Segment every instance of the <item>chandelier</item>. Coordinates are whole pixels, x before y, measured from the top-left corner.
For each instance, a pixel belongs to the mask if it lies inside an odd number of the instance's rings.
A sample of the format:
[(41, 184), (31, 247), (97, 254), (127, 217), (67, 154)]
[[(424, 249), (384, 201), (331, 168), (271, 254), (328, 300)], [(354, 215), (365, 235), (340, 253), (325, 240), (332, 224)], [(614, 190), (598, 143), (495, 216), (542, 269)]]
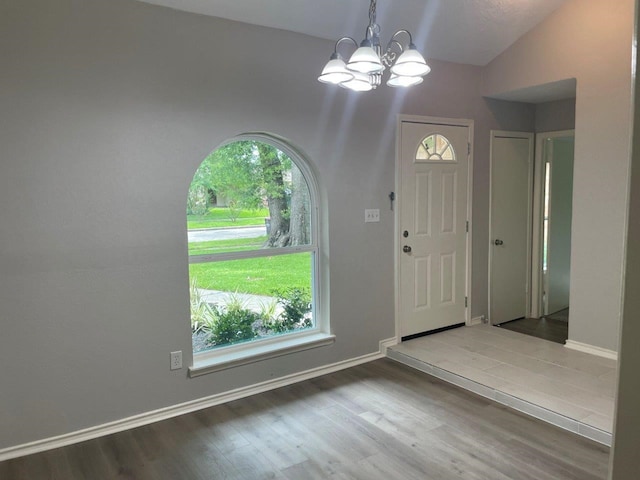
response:
[[(406, 87), (419, 84), (423, 81), (423, 77), (430, 72), (430, 68), (413, 43), (411, 33), (406, 30), (399, 30), (392, 36), (383, 52), (380, 42), (380, 27), (376, 22), (376, 0), (371, 0), (369, 12), (369, 24), (366, 30), (365, 37), (358, 47), (358, 43), (351, 37), (342, 37), (336, 42), (334, 51), (318, 79), (320, 82), (339, 85), (344, 88), (356, 91), (368, 91), (376, 88), (382, 81), (382, 75), (385, 69), (389, 67), (390, 75), (386, 82), (389, 87)], [(347, 64), (338, 52), (338, 47), (345, 42), (352, 43), (356, 47)], [(408, 42), (405, 47), (398, 39), (404, 36), (408, 36)]]

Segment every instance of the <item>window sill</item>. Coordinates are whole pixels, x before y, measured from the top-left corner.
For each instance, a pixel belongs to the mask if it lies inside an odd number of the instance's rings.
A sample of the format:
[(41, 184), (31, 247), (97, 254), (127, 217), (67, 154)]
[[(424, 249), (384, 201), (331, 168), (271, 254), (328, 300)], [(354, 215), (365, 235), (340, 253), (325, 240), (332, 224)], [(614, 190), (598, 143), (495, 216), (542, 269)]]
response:
[(189, 375), (191, 378), (239, 366), (257, 362), (297, 352), (332, 344), (335, 340), (335, 335), (324, 333), (315, 333), (264, 344), (260, 344), (230, 351), (217, 351), (204, 353), (194, 356), (194, 364), (189, 369)]

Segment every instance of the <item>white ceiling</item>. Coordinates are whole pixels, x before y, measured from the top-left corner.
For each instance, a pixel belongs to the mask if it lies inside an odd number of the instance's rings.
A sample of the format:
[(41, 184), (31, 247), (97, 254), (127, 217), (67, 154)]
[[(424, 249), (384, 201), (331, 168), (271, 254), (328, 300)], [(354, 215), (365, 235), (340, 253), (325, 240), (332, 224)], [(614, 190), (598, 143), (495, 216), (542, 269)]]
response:
[[(387, 42), (391, 34), (400, 29), (407, 29), (413, 34), (415, 43), (427, 58), (477, 65), (485, 65), (567, 0), (377, 0), (377, 20), (382, 29), (381, 40)], [(363, 37), (368, 21), (369, 0), (141, 0), (146, 2), (186, 11), (296, 32), (327, 39), (336, 40), (343, 36), (352, 36), (359, 42)]]

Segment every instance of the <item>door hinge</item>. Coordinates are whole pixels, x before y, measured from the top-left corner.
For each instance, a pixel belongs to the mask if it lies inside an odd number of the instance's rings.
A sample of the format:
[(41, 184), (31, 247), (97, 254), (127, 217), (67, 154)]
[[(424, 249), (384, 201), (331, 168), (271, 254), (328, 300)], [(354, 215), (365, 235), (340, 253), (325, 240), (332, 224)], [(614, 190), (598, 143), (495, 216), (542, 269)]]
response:
[(468, 155), (470, 155), (471, 151), (471, 145), (469, 141), (468, 143)]
[(466, 221), (466, 231), (468, 234), (469, 230), (469, 221)]
[(468, 298), (469, 297), (465, 296), (465, 308), (469, 307), (468, 306)]

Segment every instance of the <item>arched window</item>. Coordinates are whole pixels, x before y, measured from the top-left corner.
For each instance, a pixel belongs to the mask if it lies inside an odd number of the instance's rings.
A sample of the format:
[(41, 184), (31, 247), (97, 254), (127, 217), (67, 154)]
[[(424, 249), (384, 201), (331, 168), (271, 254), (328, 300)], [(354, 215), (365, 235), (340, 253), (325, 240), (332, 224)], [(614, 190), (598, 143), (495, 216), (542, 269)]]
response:
[(322, 331), (317, 320), (318, 274), (317, 188), (310, 168), (296, 150), (276, 137), (263, 134), (247, 134), (225, 143), (206, 157), (196, 171), (188, 192), (187, 209), (191, 319), (194, 357), (241, 351), (249, 346), (277, 344), (281, 339), (303, 338)]
[(415, 158), (417, 162), (424, 161), (434, 162), (443, 161), (457, 161), (453, 147), (450, 142), (445, 136), (438, 134), (433, 134), (424, 138), (418, 147)]

